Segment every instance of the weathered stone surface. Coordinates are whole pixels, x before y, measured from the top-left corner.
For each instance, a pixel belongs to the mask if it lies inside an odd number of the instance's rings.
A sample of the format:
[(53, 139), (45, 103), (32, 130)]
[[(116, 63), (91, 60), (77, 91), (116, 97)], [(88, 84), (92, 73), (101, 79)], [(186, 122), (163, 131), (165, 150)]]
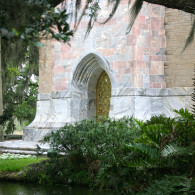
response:
[(111, 117), (120, 118), (124, 116), (133, 116), (134, 114), (134, 97), (128, 96), (122, 96), (118, 97), (112, 97), (111, 99), (110, 112), (109, 116)]

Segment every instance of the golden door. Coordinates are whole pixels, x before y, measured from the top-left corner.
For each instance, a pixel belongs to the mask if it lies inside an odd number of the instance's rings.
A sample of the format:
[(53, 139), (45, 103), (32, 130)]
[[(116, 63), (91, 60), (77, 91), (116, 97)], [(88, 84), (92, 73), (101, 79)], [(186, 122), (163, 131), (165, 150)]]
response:
[(103, 71), (99, 77), (97, 82), (96, 89), (96, 116), (105, 116), (105, 117), (109, 116), (110, 106), (111, 88), (111, 83), (109, 77), (105, 71)]

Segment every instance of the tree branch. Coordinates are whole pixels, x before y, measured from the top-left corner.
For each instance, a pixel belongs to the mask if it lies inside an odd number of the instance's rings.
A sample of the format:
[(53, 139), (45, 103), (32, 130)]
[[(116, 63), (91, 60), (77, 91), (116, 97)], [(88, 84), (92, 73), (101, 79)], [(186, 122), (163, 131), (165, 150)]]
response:
[(185, 12), (187, 12), (193, 14), (195, 13), (195, 0), (143, 0), (146, 2), (156, 4), (162, 5), (168, 8), (171, 8), (181, 10)]
[[(195, 13), (195, 0), (143, 0), (146, 2), (154, 4), (162, 5), (168, 8), (171, 8), (181, 10), (185, 12), (187, 12), (193, 14)], [(67, 0), (48, 0), (49, 3), (53, 6), (54, 6), (54, 7), (63, 2)], [(116, 0), (114, 1), (118, 1), (120, 0)]]

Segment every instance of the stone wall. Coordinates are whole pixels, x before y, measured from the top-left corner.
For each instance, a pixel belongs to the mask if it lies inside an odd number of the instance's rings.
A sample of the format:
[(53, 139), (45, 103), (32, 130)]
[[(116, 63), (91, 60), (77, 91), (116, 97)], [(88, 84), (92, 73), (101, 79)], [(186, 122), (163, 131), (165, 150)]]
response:
[(190, 14), (180, 11), (172, 9), (167, 9), (166, 7), (165, 12), (165, 21), (166, 43), (166, 55), (165, 78), (167, 86), (168, 87), (191, 87), (193, 83), (192, 78), (194, 74), (193, 72), (195, 65), (195, 41), (182, 53), (183, 48), (184, 50), (185, 43), (190, 31), (192, 23), (192, 17)]
[(39, 93), (50, 93), (52, 92), (53, 74), (52, 76), (53, 64), (53, 45), (52, 40), (42, 40), (42, 43), (45, 45), (39, 49)]
[[(54, 78), (53, 89), (55, 91), (61, 91), (69, 89), (71, 82), (71, 76), (73, 68), (77, 65), (79, 60), (86, 54), (94, 51), (104, 56), (110, 65), (110, 69), (118, 87), (133, 87), (156, 88), (162, 88), (166, 87), (164, 79), (165, 43), (164, 18), (164, 7), (145, 3), (130, 33), (126, 35), (126, 32), (129, 22), (128, 0), (123, 0), (119, 6), (115, 15), (109, 22), (104, 25), (96, 23), (85, 41), (84, 38), (88, 22), (88, 18), (83, 18), (79, 27), (74, 37), (70, 43), (71, 47), (69, 45), (57, 42), (54, 42), (54, 55), (55, 61), (53, 71)], [(106, 1), (102, 1), (101, 7), (102, 9), (100, 14), (98, 17), (98, 21), (102, 22), (106, 19), (110, 12), (110, 10), (107, 6)]]

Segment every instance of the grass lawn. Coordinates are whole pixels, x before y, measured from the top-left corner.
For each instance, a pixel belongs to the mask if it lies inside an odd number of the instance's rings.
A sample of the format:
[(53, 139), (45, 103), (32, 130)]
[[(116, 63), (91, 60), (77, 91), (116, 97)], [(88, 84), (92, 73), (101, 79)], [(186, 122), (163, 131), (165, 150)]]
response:
[(3, 171), (19, 171), (23, 169), (25, 167), (30, 164), (35, 163), (41, 162), (42, 161), (47, 159), (45, 158), (31, 158), (27, 159), (18, 159), (8, 160), (4, 160), (0, 159), (0, 174)]

